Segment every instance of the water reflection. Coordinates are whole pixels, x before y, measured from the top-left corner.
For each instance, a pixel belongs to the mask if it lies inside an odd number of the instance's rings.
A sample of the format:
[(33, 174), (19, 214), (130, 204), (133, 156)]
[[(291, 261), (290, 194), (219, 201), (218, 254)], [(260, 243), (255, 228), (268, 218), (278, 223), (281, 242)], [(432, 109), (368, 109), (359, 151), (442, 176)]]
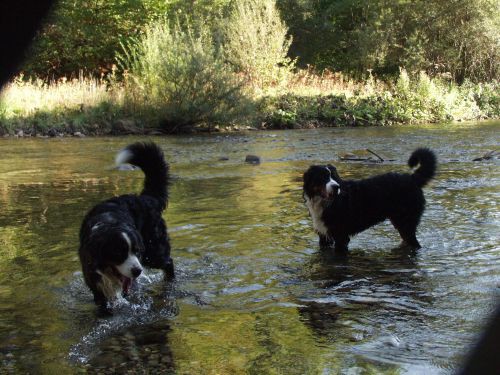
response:
[(171, 329), (168, 321), (156, 321), (158, 322), (127, 327), (122, 329), (98, 343), (94, 349), (94, 353), (91, 360), (83, 367), (89, 373), (104, 374), (127, 373), (148, 373), (152, 372), (163, 373), (174, 373), (175, 367), (173, 355), (169, 343), (168, 336)]
[[(170, 204), (166, 214), (177, 268), (177, 280), (166, 286), (156, 271), (145, 274), (128, 302), (111, 318), (99, 317), (82, 277), (76, 251), (79, 225), (88, 207), (112, 195), (141, 190), (142, 176), (138, 171), (113, 171), (108, 168), (116, 151), (136, 138), (1, 141), (0, 148), (4, 159), (0, 170), (0, 372), (26, 373), (127, 372), (127, 364), (140, 371), (183, 373), (314, 373), (332, 374), (353, 372), (438, 373), (456, 366), (468, 344), (472, 342), (498, 291), (500, 256), (498, 228), (500, 169), (496, 160), (473, 164), (470, 160), (498, 143), (498, 126), (482, 124), (471, 130), (468, 126), (376, 129), (329, 129), (305, 131), (257, 132), (243, 135), (154, 138), (164, 150), (174, 173)], [(396, 161), (380, 165), (337, 163), (342, 175), (357, 178), (385, 172), (406, 170), (406, 159), (413, 148), (424, 145), (436, 149), (441, 164), (437, 179), (425, 190), (428, 206), (417, 236), (424, 247), (414, 254), (395, 248), (400, 239), (391, 224), (382, 224), (355, 237), (347, 258), (319, 250), (301, 195), (300, 177), (309, 164), (335, 161), (338, 154), (368, 147)], [(257, 167), (242, 162), (248, 153), (260, 155), (264, 162)]]
[[(416, 252), (412, 250), (400, 249), (395, 249), (390, 252), (381, 252), (367, 253), (353, 251), (351, 255), (337, 254), (323, 250), (312, 257), (308, 265), (308, 272), (303, 276), (311, 281), (312, 288), (305, 291), (299, 296), (300, 306), (300, 313), (308, 317), (304, 320), (314, 328), (317, 334), (324, 335), (332, 334), (331, 330), (317, 327), (331, 326), (340, 314), (346, 315), (353, 320), (356, 311), (364, 311), (365, 307), (369, 308), (371, 312), (383, 311), (388, 315), (397, 313), (402, 320), (406, 316), (413, 316), (422, 311), (432, 302), (432, 298), (425, 292), (425, 277), (418, 268), (416, 262)], [(326, 318), (326, 323), (321, 320)]]

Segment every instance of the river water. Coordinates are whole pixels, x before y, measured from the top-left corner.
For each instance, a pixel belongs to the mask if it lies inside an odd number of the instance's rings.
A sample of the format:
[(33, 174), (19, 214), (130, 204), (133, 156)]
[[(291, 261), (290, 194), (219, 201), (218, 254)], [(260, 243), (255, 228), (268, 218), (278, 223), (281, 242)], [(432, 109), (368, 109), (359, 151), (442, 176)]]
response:
[[(81, 274), (77, 254), (79, 225), (86, 211), (94, 204), (113, 195), (141, 191), (142, 172), (112, 170), (115, 152), (141, 137), (0, 140), (0, 205), (0, 372), (41, 374), (96, 373), (253, 374), (382, 374), (453, 373), (478, 335), (500, 295), (499, 201), (500, 161), (471, 161), (500, 144), (500, 122), (383, 128), (326, 129), (148, 138), (162, 146), (172, 170), (171, 200), (166, 214), (177, 272), (176, 282), (165, 286), (158, 271), (151, 270), (141, 277), (128, 302), (124, 302), (112, 317), (99, 317)], [(406, 162), (412, 150), (420, 146), (432, 147), (438, 155), (439, 167), (436, 179), (424, 190), (428, 204), (417, 235), (423, 248), (414, 253), (394, 249), (401, 239), (388, 222), (354, 237), (347, 259), (319, 250), (301, 194), (301, 175), (310, 164), (334, 162), (344, 178), (359, 178), (390, 171), (407, 171)], [(391, 161), (380, 164), (337, 161), (340, 154), (369, 148)], [(263, 160), (259, 166), (244, 163), (246, 154), (256, 154)]]

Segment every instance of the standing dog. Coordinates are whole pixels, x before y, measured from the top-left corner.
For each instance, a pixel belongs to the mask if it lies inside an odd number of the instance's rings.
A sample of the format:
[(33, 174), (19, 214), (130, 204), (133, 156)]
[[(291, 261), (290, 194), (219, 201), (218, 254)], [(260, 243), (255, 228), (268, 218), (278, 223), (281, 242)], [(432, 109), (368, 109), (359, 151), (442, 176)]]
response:
[(389, 218), (403, 240), (402, 244), (415, 248), (421, 248), (416, 236), (416, 230), (425, 207), (425, 200), (422, 189), (434, 176), (437, 162), (434, 153), (430, 150), (423, 147), (414, 151), (408, 161), (409, 168), (420, 165), (412, 174), (388, 173), (361, 180), (342, 180), (333, 165), (319, 166), (311, 166), (303, 175), (303, 195), (313, 222), (313, 227), (319, 235), (320, 246), (330, 246), (334, 243), (335, 251), (347, 251), (350, 237), (365, 230)]
[(91, 209), (84, 218), (80, 231), (80, 244), (79, 253), (85, 282), (91, 290), (96, 304), (107, 310), (107, 304), (122, 295), (126, 296), (132, 283), (143, 271), (143, 265), (164, 270), (165, 279), (174, 278), (174, 271), (166, 225), (162, 217), (162, 213), (166, 207), (168, 199), (169, 168), (159, 147), (153, 143), (138, 142), (130, 145), (117, 154), (116, 164), (128, 163), (138, 167), (145, 173), (144, 187), (140, 195), (131, 194), (115, 197), (100, 203)]

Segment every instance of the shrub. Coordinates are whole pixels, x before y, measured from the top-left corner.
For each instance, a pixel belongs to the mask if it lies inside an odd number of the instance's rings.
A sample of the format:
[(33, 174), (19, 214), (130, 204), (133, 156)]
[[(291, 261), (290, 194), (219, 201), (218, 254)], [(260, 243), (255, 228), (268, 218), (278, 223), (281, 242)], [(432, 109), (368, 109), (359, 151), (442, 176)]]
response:
[(490, 118), (500, 118), (500, 86), (498, 81), (494, 80), (494, 81), (487, 83), (474, 84), (470, 82), (466, 82), (463, 86), (463, 89), (471, 90), (469, 96), (472, 97), (475, 102), (482, 113), (483, 117)]
[(235, 67), (236, 71), (243, 73), (254, 85), (261, 88), (286, 82), (295, 63), (287, 55), (292, 41), (291, 37), (287, 36), (288, 29), (281, 19), (274, 0), (237, 0), (228, 19), (223, 27), (223, 49), (227, 60)]
[(126, 74), (128, 98), (132, 105), (145, 109), (163, 126), (164, 130), (173, 131), (203, 123), (227, 123), (244, 115), (248, 108), (248, 102), (244, 94), (242, 82), (225, 63), (215, 47), (211, 36), (205, 29), (193, 30), (189, 23), (183, 30), (177, 21), (172, 27), (166, 20), (148, 25), (142, 38), (135, 40), (124, 46), (124, 53), (119, 56), (119, 61)]

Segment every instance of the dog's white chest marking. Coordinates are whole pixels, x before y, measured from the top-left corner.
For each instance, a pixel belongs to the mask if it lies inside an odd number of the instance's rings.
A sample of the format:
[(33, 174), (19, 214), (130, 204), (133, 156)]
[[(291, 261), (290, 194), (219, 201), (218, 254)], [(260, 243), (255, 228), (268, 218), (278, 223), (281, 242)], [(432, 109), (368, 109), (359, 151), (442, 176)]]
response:
[(122, 289), (122, 285), (116, 277), (111, 277), (105, 272), (103, 272), (97, 269), (96, 272), (101, 276), (101, 280), (97, 283), (99, 288), (105, 296), (108, 301), (113, 301), (121, 298)]
[(328, 230), (323, 221), (322, 216), (324, 208), (321, 197), (313, 197), (311, 200), (306, 194), (305, 198), (306, 204), (313, 222), (313, 227), (318, 233), (328, 237)]

